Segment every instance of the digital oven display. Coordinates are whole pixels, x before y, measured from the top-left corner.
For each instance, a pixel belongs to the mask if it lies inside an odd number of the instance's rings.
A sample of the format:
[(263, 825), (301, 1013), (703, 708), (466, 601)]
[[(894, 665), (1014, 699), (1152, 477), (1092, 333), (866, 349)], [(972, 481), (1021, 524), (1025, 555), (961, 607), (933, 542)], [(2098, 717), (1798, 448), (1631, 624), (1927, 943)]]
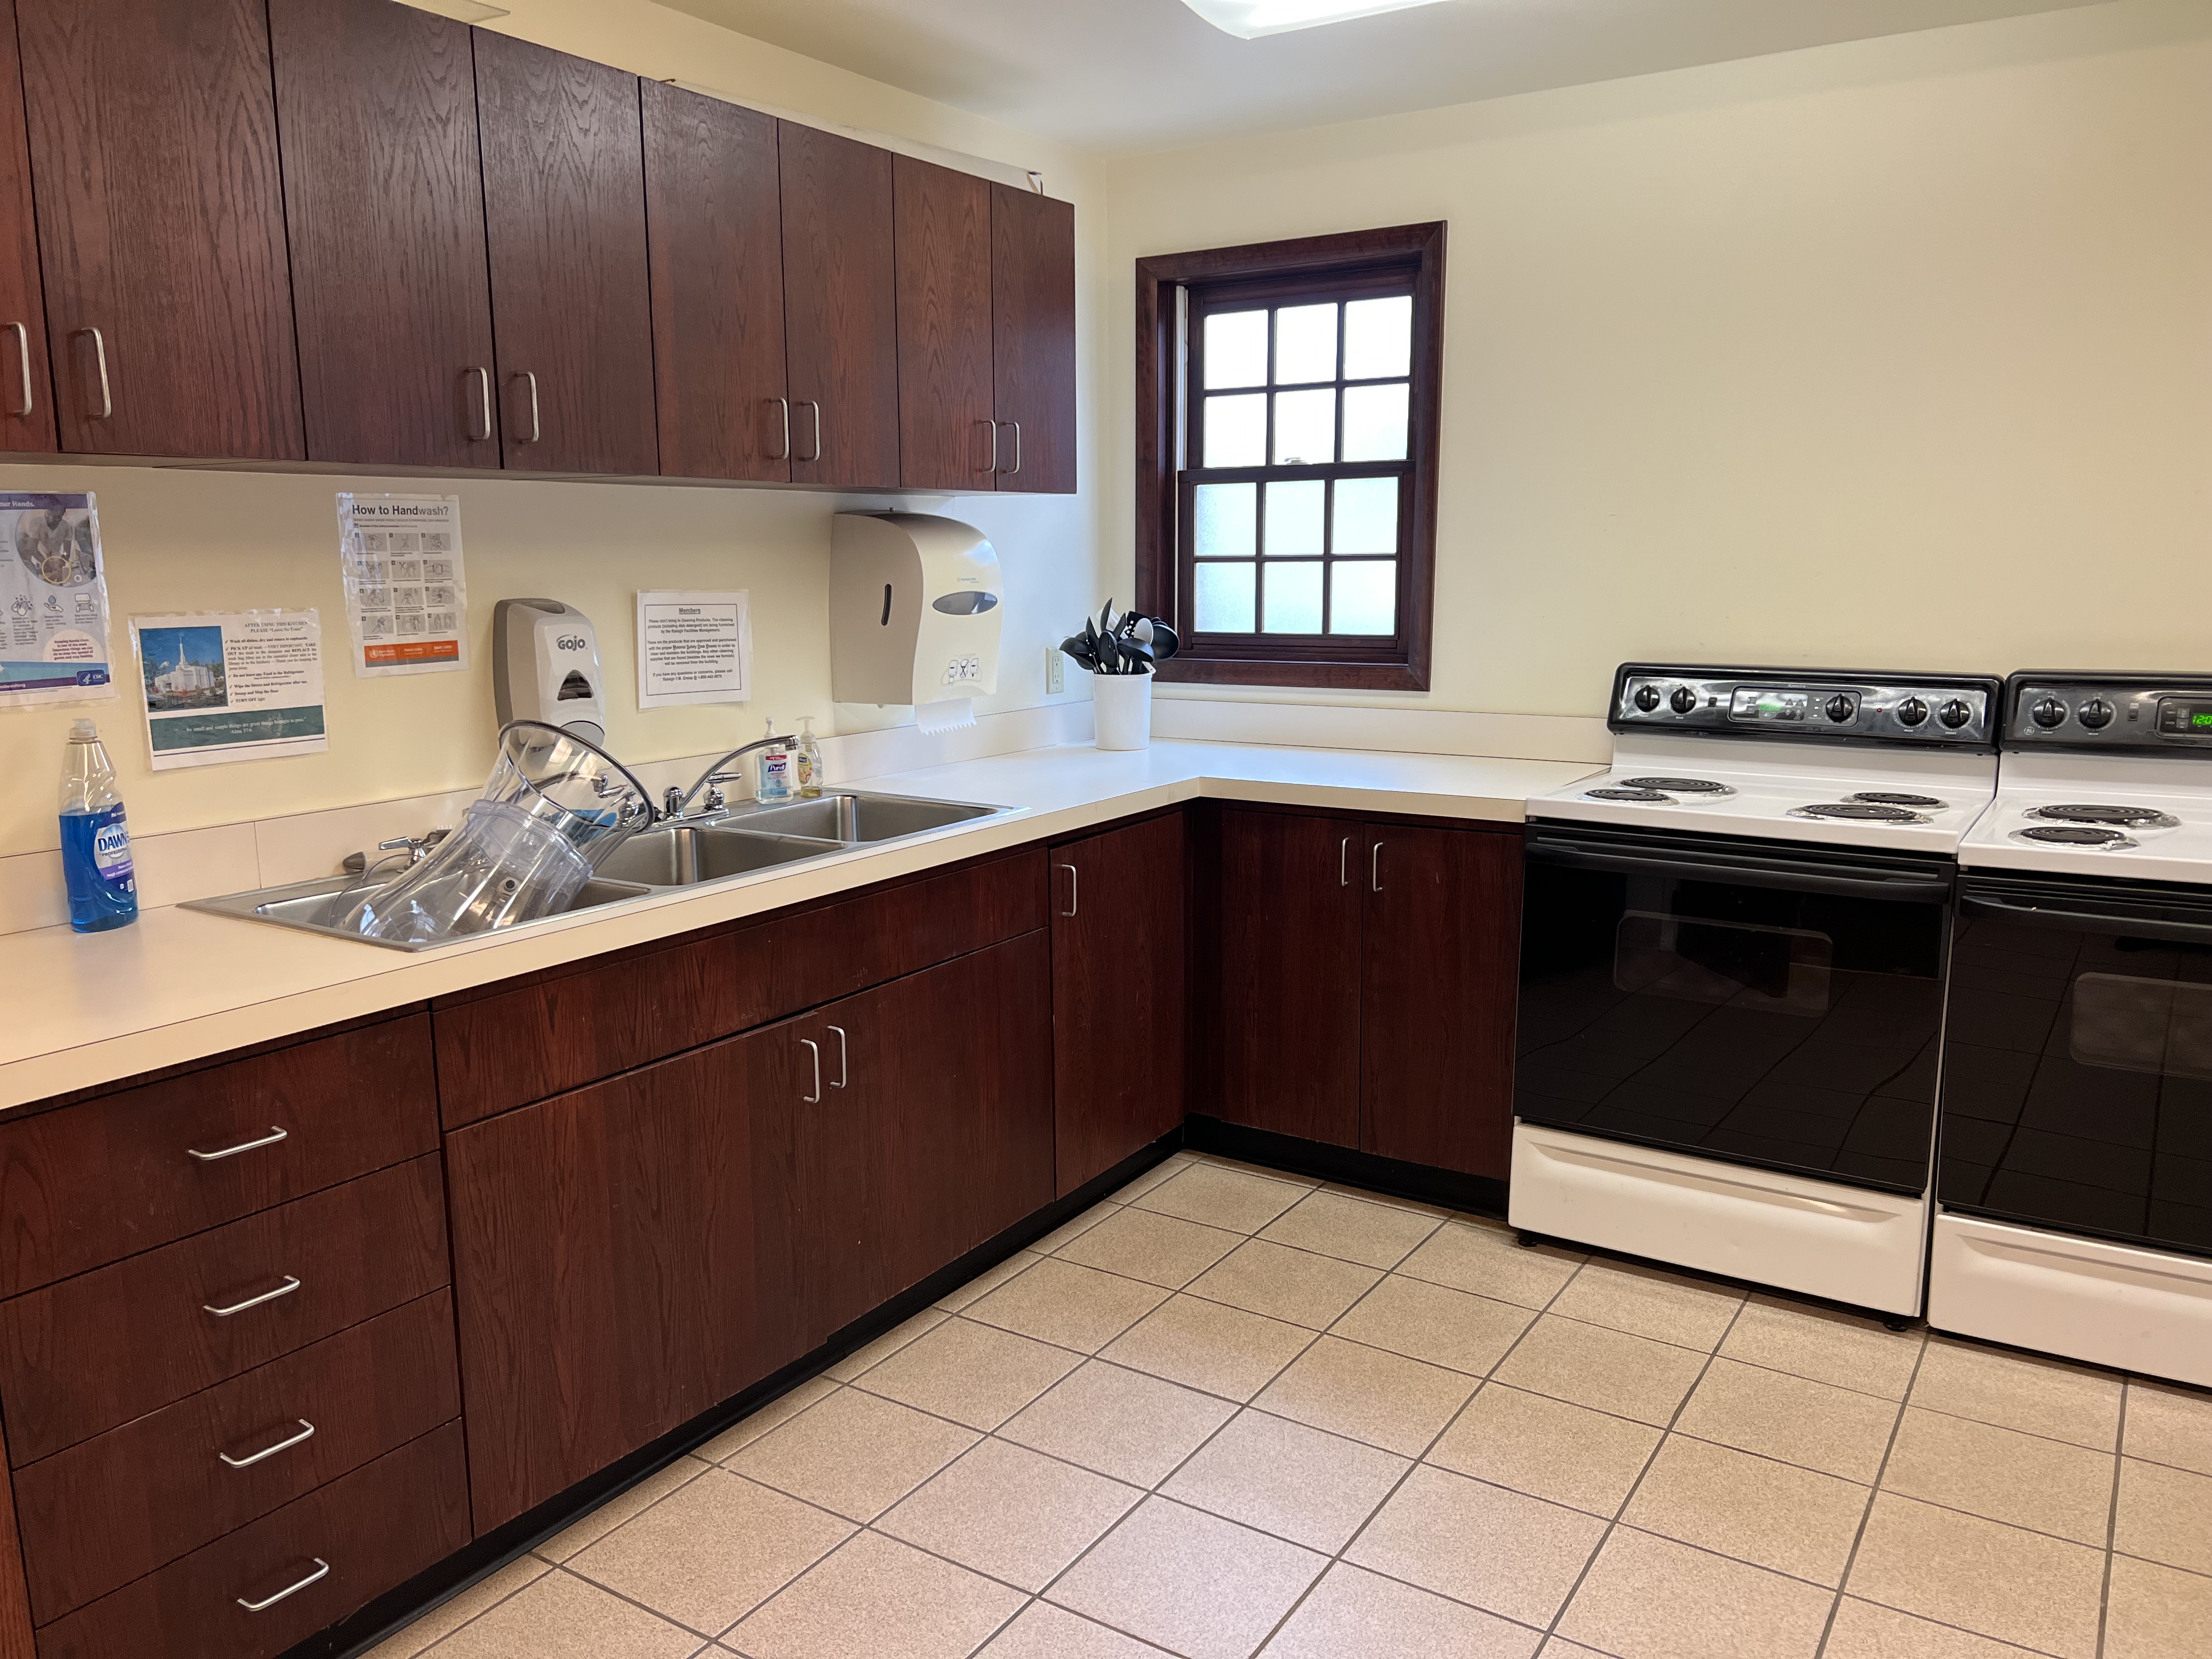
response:
[(2167, 698), (2160, 703), (2158, 727), (2160, 734), (2212, 739), (2212, 701)]
[(1803, 723), (1808, 719), (1814, 699), (1809, 692), (1739, 688), (1733, 692), (1729, 711), (1731, 720), (1771, 723)]

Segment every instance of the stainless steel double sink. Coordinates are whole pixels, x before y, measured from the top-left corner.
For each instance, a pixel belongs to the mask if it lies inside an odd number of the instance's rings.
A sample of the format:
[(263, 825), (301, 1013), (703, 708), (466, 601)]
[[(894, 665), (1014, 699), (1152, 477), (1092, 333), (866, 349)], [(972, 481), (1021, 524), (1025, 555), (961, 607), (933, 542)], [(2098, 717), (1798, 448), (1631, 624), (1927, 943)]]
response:
[[(897, 841), (962, 823), (1013, 815), (1017, 808), (836, 790), (816, 799), (772, 804), (744, 803), (714, 816), (662, 823), (632, 835), (598, 865), (594, 876), (560, 915), (627, 902), (672, 889), (696, 887), (833, 855), (858, 847)], [(185, 903), (182, 907), (402, 950), (422, 950), (433, 945), (370, 939), (329, 925), (333, 899), (343, 891), (351, 903), (368, 886), (359, 877), (338, 876)], [(372, 884), (386, 885), (402, 872), (396, 869)]]

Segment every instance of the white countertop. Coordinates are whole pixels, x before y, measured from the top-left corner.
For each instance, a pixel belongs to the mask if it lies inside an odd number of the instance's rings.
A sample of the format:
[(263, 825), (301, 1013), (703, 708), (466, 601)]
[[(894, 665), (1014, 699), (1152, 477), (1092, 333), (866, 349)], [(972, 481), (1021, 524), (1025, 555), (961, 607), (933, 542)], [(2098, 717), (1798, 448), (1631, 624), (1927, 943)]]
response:
[(148, 909), (136, 926), (88, 936), (61, 927), (0, 936), (0, 1109), (846, 890), (1204, 796), (1270, 804), (1521, 822), (1523, 800), (1601, 769), (1581, 763), (1163, 740), (1139, 752), (1101, 751), (1087, 744), (1026, 750), (915, 771), (840, 781), (836, 787), (1015, 806), (1018, 814), (691, 890), (676, 890), (427, 951), (409, 953), (175, 907)]

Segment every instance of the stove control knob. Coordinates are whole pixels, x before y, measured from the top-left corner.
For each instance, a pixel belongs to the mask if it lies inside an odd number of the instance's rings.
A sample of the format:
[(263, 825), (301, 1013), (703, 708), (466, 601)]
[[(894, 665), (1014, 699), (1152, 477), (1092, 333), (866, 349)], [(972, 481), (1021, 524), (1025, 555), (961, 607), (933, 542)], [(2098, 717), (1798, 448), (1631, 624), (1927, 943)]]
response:
[(2055, 696), (2047, 695), (2034, 704), (2031, 711), (2031, 717), (2036, 725), (2045, 729), (2055, 728), (2066, 720), (2069, 712), (2065, 704)]
[(1661, 702), (1661, 694), (1656, 687), (1646, 684), (1638, 688), (1633, 695), (1633, 702), (1639, 710), (1649, 713), (1656, 709)]
[(1919, 697), (1909, 697), (1897, 706), (1897, 715), (1900, 723), (1909, 727), (1915, 727), (1924, 722), (1929, 712), (1927, 703)]
[(2079, 720), (2084, 726), (2093, 730), (2101, 729), (2111, 723), (2116, 712), (2112, 704), (2101, 698), (2094, 698), (2081, 707), (2077, 712)]
[(1853, 699), (1843, 694), (1837, 694), (1830, 698), (1826, 705), (1826, 714), (1832, 722), (1842, 723), (1850, 720), (1856, 708)]
[(1695, 693), (1686, 686), (1675, 688), (1669, 699), (1672, 708), (1679, 714), (1687, 715), (1696, 706), (1697, 700)]
[(1972, 709), (1965, 701), (1954, 698), (1945, 702), (1938, 710), (1938, 719), (1945, 727), (1955, 730), (1967, 724), (1972, 717)]

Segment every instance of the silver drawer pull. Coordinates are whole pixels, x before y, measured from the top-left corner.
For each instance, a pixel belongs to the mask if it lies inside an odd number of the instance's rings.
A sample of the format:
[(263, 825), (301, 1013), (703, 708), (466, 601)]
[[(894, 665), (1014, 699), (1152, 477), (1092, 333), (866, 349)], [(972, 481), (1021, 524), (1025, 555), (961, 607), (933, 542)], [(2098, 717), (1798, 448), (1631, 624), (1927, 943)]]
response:
[(210, 1304), (204, 1304), (204, 1310), (216, 1317), (227, 1317), (269, 1303), (294, 1292), (301, 1288), (301, 1281), (296, 1277), (287, 1275), (283, 1283), (278, 1286), (230, 1305), (219, 1307)]
[(289, 1131), (279, 1126), (271, 1126), (270, 1133), (266, 1135), (216, 1150), (204, 1151), (194, 1148), (186, 1148), (189, 1157), (202, 1162), (219, 1161), (283, 1141), (289, 1138)]
[(329, 1563), (319, 1558), (312, 1558), (315, 1564), (314, 1571), (286, 1588), (258, 1601), (240, 1597), (235, 1598), (237, 1604), (250, 1613), (258, 1613), (274, 1606), (326, 1577), (331, 1570)]
[(799, 1039), (800, 1044), (810, 1049), (812, 1068), (813, 1092), (802, 1097), (802, 1103), (819, 1103), (823, 1097), (823, 1085), (819, 1045), (811, 1039)]
[(315, 1425), (305, 1419), (295, 1419), (299, 1425), (299, 1431), (256, 1452), (252, 1453), (242, 1458), (233, 1457), (227, 1452), (218, 1452), (218, 1457), (222, 1463), (234, 1468), (249, 1468), (311, 1438), (316, 1431)]
[(17, 351), (21, 404), (8, 412), (19, 418), (29, 416), (36, 408), (28, 350), (28, 336), (27, 325), (21, 322), (9, 322), (3, 329), (15, 334)]

